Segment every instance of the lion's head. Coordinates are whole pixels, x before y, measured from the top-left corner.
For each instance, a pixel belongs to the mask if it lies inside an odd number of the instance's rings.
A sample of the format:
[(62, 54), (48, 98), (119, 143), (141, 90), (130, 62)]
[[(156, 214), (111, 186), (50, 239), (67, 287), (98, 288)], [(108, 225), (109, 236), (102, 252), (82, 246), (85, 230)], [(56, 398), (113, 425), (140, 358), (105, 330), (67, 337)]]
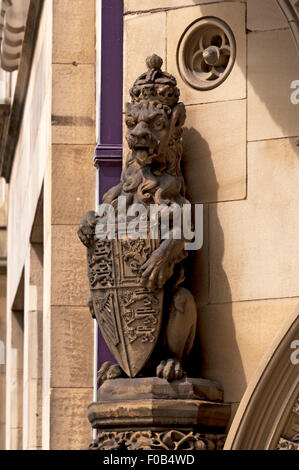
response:
[(126, 112), (127, 139), (129, 147), (132, 152), (132, 159), (136, 161), (141, 167), (148, 165), (152, 167), (154, 171), (157, 170), (174, 174), (178, 172), (182, 151), (181, 143), (182, 125), (184, 124), (186, 112), (183, 103), (177, 103), (173, 109), (166, 105), (162, 105), (159, 101), (142, 101), (138, 103), (127, 103)]
[[(130, 153), (122, 177), (120, 190), (122, 195), (127, 195), (130, 203), (134, 194), (134, 202), (169, 204), (174, 201), (181, 204), (185, 203), (184, 192), (184, 181), (182, 176), (180, 164), (182, 155), (182, 127), (185, 121), (186, 113), (184, 104), (178, 102), (180, 93), (176, 85), (176, 79), (171, 75), (160, 70), (163, 62), (160, 57), (154, 55), (146, 59), (148, 71), (137, 79), (130, 91), (132, 102), (126, 104), (126, 111), (127, 141), (130, 149)], [(111, 199), (112, 193), (108, 193), (106, 199)]]

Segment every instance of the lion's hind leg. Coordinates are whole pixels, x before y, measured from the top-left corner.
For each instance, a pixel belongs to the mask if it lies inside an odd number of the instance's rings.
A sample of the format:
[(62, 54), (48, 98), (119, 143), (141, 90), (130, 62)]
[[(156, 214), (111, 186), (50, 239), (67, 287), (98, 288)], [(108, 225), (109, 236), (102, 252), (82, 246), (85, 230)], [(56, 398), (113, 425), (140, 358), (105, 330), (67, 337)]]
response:
[(169, 381), (181, 379), (183, 375), (182, 362), (185, 357), (189, 354), (193, 346), (196, 332), (197, 318), (197, 311), (195, 302), (191, 293), (187, 289), (180, 287), (174, 295), (170, 310), (168, 323), (166, 329), (166, 341), (170, 358), (166, 361), (162, 361), (157, 368), (157, 376), (165, 378)]

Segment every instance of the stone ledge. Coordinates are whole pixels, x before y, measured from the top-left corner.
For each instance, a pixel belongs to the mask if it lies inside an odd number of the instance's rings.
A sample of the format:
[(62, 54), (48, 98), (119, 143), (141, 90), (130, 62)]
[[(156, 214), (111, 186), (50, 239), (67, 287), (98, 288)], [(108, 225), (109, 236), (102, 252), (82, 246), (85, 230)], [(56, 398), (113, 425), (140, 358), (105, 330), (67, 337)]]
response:
[(177, 428), (187, 430), (197, 429), (203, 432), (219, 432), (224, 431), (229, 421), (231, 410), (231, 406), (227, 404), (198, 400), (188, 400), (174, 399), (162, 400), (149, 399), (147, 400), (131, 400), (115, 402), (95, 402), (89, 405), (88, 410), (88, 418), (93, 428), (97, 428), (103, 430), (137, 430), (149, 428), (152, 430), (163, 430), (171, 428)]
[(195, 400), (206, 400), (219, 402), (223, 401), (223, 391), (219, 384), (211, 380), (195, 378), (186, 378), (182, 380), (169, 383), (167, 380), (156, 377), (130, 379), (129, 378), (108, 380), (102, 385), (98, 391), (98, 402), (115, 402), (131, 400), (136, 400), (161, 399), (165, 400), (172, 399)]

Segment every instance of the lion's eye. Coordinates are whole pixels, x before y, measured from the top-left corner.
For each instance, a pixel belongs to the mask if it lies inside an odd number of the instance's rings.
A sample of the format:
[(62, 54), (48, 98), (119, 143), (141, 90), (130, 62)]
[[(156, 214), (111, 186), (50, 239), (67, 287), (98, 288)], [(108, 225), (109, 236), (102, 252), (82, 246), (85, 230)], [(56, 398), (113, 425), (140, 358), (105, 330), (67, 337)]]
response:
[(133, 129), (136, 125), (136, 123), (134, 119), (133, 118), (129, 118), (126, 120), (126, 124), (129, 129)]
[(163, 119), (159, 118), (155, 120), (154, 124), (154, 128), (158, 130), (160, 130), (164, 128), (164, 123)]

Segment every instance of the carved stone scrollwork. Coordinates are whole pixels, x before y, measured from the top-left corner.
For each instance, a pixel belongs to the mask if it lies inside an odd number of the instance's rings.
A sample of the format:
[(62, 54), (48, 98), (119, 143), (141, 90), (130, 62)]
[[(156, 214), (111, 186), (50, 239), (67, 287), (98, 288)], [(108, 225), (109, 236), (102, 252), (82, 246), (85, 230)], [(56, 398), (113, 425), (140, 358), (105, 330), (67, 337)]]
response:
[(154, 449), (159, 450), (183, 450), (187, 451), (202, 450), (220, 450), (223, 448), (226, 436), (224, 435), (203, 434), (192, 432), (177, 430), (173, 430), (162, 432), (154, 432), (150, 430), (145, 431), (127, 432), (103, 432), (99, 433), (96, 440), (89, 446), (89, 450), (150, 450)]
[(228, 25), (222, 21), (216, 18), (203, 18), (190, 26), (181, 38), (178, 48), (178, 66), (182, 79), (192, 87), (201, 90), (209, 90), (218, 86), (227, 78), (231, 71), (235, 61), (236, 53), (236, 46), (234, 37), (232, 32)]

